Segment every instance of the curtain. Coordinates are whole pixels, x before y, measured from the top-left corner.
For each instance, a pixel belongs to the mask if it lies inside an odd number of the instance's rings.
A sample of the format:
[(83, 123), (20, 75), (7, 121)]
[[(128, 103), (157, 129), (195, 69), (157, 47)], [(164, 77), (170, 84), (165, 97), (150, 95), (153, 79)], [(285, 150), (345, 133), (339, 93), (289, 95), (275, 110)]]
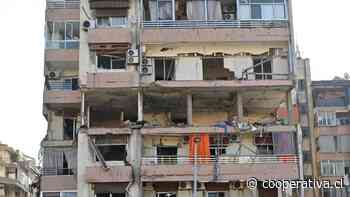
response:
[(208, 20), (221, 20), (223, 19), (221, 6), (221, 2), (219, 1), (212, 0), (208, 0)]
[[(210, 147), (209, 140), (209, 135), (207, 134), (201, 134), (199, 138), (200, 138), (200, 141), (198, 145), (197, 143), (197, 155), (200, 157), (209, 158), (210, 156), (210, 150), (209, 145)], [(194, 135), (189, 138), (189, 155), (191, 158), (194, 157), (195, 153), (195, 145), (196, 147), (195, 138), (198, 136), (194, 136)]]
[(273, 133), (273, 138), (274, 150), (274, 154), (294, 154), (296, 153), (294, 139), (294, 134), (292, 133)]
[(188, 20), (205, 20), (205, 1), (203, 0), (193, 0), (191, 1), (187, 1), (186, 8), (187, 6), (187, 14)]
[(69, 169), (72, 169), (73, 173), (76, 174), (77, 174), (77, 150), (72, 148), (73, 149), (65, 149), (64, 152), (65, 156), (68, 166)]
[(44, 170), (47, 169), (47, 173), (54, 173), (55, 170), (64, 168), (63, 167), (63, 152), (59, 150), (52, 148), (48, 148), (44, 150), (43, 161), (43, 166)]
[(319, 142), (320, 152), (335, 152), (336, 150), (335, 145), (335, 141), (333, 136), (320, 136), (319, 138)]
[(173, 19), (172, 14), (173, 16), (172, 11), (172, 1), (164, 0), (159, 0), (158, 9), (159, 7), (159, 20), (171, 20)]
[(150, 18), (151, 21), (153, 21), (157, 20), (157, 1), (149, 1)]

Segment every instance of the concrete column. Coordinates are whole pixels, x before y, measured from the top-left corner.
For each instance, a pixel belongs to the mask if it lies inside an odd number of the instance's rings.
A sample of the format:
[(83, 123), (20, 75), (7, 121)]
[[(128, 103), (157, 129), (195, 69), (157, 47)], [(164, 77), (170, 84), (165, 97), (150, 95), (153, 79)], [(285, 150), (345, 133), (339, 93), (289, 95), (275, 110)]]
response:
[(239, 120), (242, 120), (244, 115), (243, 112), (243, 105), (241, 92), (237, 92), (236, 97), (236, 101), (237, 115)]
[(138, 92), (138, 121), (143, 121), (144, 117), (143, 116), (143, 93), (141, 89), (139, 89)]
[(291, 91), (288, 91), (286, 95), (287, 99), (287, 103), (288, 117), (288, 124), (290, 125), (294, 124), (293, 111), (293, 107), (292, 96)]
[(192, 118), (193, 114), (192, 103), (192, 93), (188, 93), (187, 96), (187, 123), (188, 125), (192, 125)]
[(85, 176), (86, 168), (92, 161), (90, 154), (88, 142), (88, 137), (87, 133), (83, 130), (82, 129), (79, 133), (78, 138), (78, 155), (77, 159), (78, 161), (77, 165), (78, 169), (77, 184), (77, 192), (78, 190), (77, 196), (80, 197), (94, 197), (94, 195), (89, 184), (85, 181)]
[(90, 128), (90, 112), (91, 108), (90, 105), (88, 105), (87, 110), (87, 121), (86, 125), (87, 123), (87, 128)]
[(145, 187), (143, 188), (144, 190), (144, 197), (155, 197), (156, 195), (156, 193), (152, 185), (152, 183), (146, 183)]
[(85, 124), (85, 93), (83, 92), (81, 92), (81, 116), (80, 114), (81, 118), (81, 126), (84, 126)]
[(252, 190), (250, 190), (251, 196), (252, 197), (258, 197), (259, 195), (258, 190), (256, 189)]
[(143, 197), (143, 191), (141, 179), (141, 161), (143, 145), (141, 131), (140, 129), (133, 129), (131, 134), (129, 144), (130, 142), (129, 150), (128, 155), (129, 153), (129, 158), (132, 168), (134, 177), (134, 181), (130, 188), (129, 195), (130, 193), (130, 197)]
[(179, 188), (178, 193), (177, 191), (178, 195), (178, 196), (183, 197), (192, 197), (192, 182), (186, 182), (186, 188)]

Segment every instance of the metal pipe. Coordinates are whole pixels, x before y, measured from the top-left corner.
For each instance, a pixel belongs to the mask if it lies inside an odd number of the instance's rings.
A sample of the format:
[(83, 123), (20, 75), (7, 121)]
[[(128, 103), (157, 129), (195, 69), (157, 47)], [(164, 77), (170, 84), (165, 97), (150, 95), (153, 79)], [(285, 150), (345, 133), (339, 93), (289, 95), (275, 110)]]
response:
[(192, 197), (196, 197), (197, 191), (197, 143), (195, 143), (194, 152), (195, 153), (194, 156), (194, 161), (193, 176), (194, 174), (193, 180), (193, 184)]

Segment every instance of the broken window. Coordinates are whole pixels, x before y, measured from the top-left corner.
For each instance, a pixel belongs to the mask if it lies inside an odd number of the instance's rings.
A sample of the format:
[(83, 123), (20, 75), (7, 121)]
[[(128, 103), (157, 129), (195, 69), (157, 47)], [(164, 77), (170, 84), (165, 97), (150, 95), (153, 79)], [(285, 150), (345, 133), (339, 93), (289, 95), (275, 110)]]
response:
[(125, 26), (127, 23), (127, 17), (125, 16), (114, 16), (112, 17), (97, 17), (97, 26), (100, 27), (116, 27)]
[(336, 112), (337, 124), (338, 125), (350, 125), (350, 112), (338, 112), (337, 114)]
[(49, 21), (48, 23), (47, 21), (46, 46), (48, 48), (79, 48), (79, 41), (80, 35), (79, 37), (80, 29), (79, 22), (53, 22)]
[(65, 118), (63, 122), (64, 138), (64, 140), (73, 140), (74, 137), (76, 132), (77, 124), (76, 119), (70, 118)]
[(157, 147), (157, 151), (158, 163), (161, 164), (176, 164), (177, 150), (177, 146), (159, 146)]
[(226, 148), (228, 147), (229, 141), (228, 137), (224, 137), (220, 136), (221, 137), (215, 136), (215, 137), (213, 136), (209, 138), (210, 142), (210, 155), (213, 156), (219, 156), (225, 154), (226, 154)]
[(203, 79), (206, 80), (233, 80), (234, 78), (234, 72), (230, 72), (228, 69), (224, 68), (224, 59), (222, 58), (213, 58), (209, 57), (203, 59)]
[(161, 80), (175, 80), (175, 60), (173, 59), (156, 59), (155, 62), (155, 79), (156, 81)]
[(272, 79), (272, 64), (270, 59), (264, 58), (257, 58), (253, 59), (254, 70), (255, 78), (257, 80), (268, 80)]
[(270, 133), (265, 133), (267, 134), (257, 135), (255, 137), (255, 146), (256, 144), (258, 154), (273, 154), (273, 145), (272, 134)]
[(225, 197), (225, 192), (208, 192), (207, 195), (207, 197)]
[(113, 193), (107, 192), (105, 193), (96, 193), (96, 195), (94, 196), (99, 197), (125, 197), (126, 196), (125, 193)]
[(334, 112), (330, 112), (322, 111), (324, 112), (319, 112), (317, 113), (318, 121), (319, 126), (336, 126), (336, 121), (337, 123), (336, 117), (336, 113)]
[(176, 197), (176, 195), (177, 197), (176, 192), (157, 192), (157, 197)]
[(286, 19), (285, 7), (284, 0), (240, 0), (240, 19), (260, 19), (269, 20)]
[(236, 19), (236, 1), (228, 0), (144, 0), (144, 6), (145, 20), (149, 21), (168, 20), (191, 20), (195, 21), (218, 20), (232, 20)]
[(119, 54), (117, 55), (98, 55), (97, 58), (97, 68), (100, 69), (108, 70), (121, 69), (125, 69), (126, 67), (126, 55), (124, 54)]
[[(105, 161), (126, 161), (127, 151), (127, 136), (121, 135), (117, 136), (108, 137), (104, 136), (97, 136), (95, 139), (95, 143), (98, 149), (102, 155)], [(97, 157), (96, 160), (98, 160)]]

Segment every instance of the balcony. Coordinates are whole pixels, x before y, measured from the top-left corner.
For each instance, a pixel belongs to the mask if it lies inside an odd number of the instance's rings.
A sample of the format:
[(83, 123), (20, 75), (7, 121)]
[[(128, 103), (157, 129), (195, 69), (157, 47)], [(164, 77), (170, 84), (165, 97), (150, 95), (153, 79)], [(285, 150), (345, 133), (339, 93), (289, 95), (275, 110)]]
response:
[[(191, 26), (197, 23), (187, 22), (181, 25), (173, 24), (173, 28), (166, 25), (163, 26), (162, 23), (156, 22), (154, 23), (145, 23), (146, 28), (144, 29), (142, 37), (145, 44), (175, 43), (181, 42), (184, 43), (188, 42), (192, 43), (211, 42), (262, 42), (270, 41), (281, 42), (287, 42), (288, 40), (289, 32), (288, 28), (283, 28), (279, 27), (275, 28), (265, 28), (261, 27), (251, 28), (239, 28), (239, 26), (235, 26), (238, 28), (228, 28), (232, 24), (227, 22), (217, 23), (204, 23), (205, 25), (201, 24), (197, 26)], [(218, 24), (221, 24), (221, 27), (217, 27)], [(161, 28), (157, 27), (160, 26)]]
[(116, 71), (114, 72), (104, 72), (88, 73), (87, 76), (87, 88), (93, 89), (96, 88), (134, 88), (138, 87), (139, 83), (139, 73), (137, 72), (121, 71), (120, 72)]
[[(272, 155), (270, 156), (221, 156), (217, 159), (213, 157), (207, 158), (198, 158), (198, 178), (200, 182), (217, 181), (223, 181), (246, 180), (253, 176), (260, 180), (271, 179), (298, 179), (298, 158), (294, 155)], [(164, 157), (161, 158), (157, 157), (143, 157), (141, 171), (142, 177), (142, 181), (162, 182), (163, 181), (193, 181), (193, 169), (194, 158), (174, 156)]]
[(320, 135), (327, 135), (331, 136), (342, 135), (350, 135), (350, 125), (337, 125), (339, 126), (327, 127), (320, 127), (319, 130)]
[(50, 9), (79, 9), (80, 7), (80, 1), (78, 0), (47, 0), (47, 8)]
[(118, 165), (108, 166), (111, 167), (107, 170), (103, 169), (101, 166), (97, 165), (95, 166), (90, 166), (86, 168), (85, 177), (86, 181), (89, 183), (109, 183), (126, 182), (130, 182), (132, 179), (132, 171), (131, 166), (116, 166)]
[(54, 169), (44, 169), (44, 173), (41, 177), (40, 185), (41, 191), (55, 191), (72, 190), (76, 190), (77, 188), (77, 179), (76, 175), (73, 175), (68, 173), (64, 173), (65, 171), (67, 172), (71, 169), (52, 170)]
[(80, 18), (80, 1), (78, 0), (47, 0), (46, 20), (49, 21), (62, 21), (75, 20), (79, 20)]
[(72, 81), (67, 82), (63, 81), (49, 81), (47, 85), (47, 89), (44, 92), (44, 103), (47, 104), (79, 104), (81, 101), (81, 94), (78, 86), (77, 85), (73, 85)]

